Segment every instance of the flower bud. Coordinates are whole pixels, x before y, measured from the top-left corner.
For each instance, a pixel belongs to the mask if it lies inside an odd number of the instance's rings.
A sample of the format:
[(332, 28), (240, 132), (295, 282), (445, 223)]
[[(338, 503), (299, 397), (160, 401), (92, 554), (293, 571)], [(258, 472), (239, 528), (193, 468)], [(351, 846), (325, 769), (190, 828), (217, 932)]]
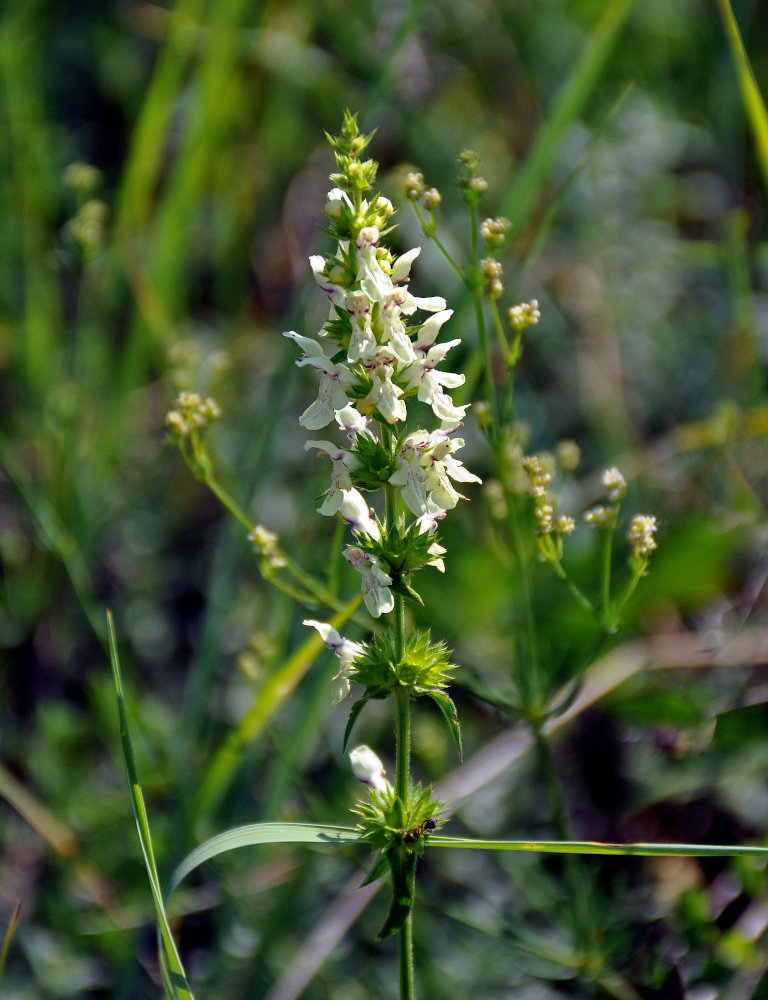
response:
[(366, 745), (360, 745), (352, 750), (349, 755), (353, 773), (358, 780), (380, 791), (386, 790), (388, 783), (385, 777), (385, 770), (381, 761), (372, 749)]

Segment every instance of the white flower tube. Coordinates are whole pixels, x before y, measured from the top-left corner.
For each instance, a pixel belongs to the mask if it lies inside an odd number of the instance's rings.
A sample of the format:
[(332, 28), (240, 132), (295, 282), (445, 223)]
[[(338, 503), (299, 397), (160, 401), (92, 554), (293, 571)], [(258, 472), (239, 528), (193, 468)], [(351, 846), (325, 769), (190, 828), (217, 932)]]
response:
[(381, 761), (372, 749), (366, 745), (360, 745), (351, 750), (349, 756), (353, 772), (356, 778), (363, 783), (369, 785), (379, 791), (384, 791), (389, 787), (385, 775), (385, 770)]

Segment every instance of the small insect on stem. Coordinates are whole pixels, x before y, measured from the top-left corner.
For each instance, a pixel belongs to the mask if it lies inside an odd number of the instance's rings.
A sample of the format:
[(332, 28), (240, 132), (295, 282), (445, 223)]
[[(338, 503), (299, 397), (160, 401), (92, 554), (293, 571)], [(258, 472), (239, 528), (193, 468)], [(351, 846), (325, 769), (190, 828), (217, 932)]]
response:
[(413, 830), (409, 831), (404, 834), (404, 843), (409, 846), (414, 844), (423, 834), (431, 832), (437, 827), (437, 820), (430, 818), (418, 826)]

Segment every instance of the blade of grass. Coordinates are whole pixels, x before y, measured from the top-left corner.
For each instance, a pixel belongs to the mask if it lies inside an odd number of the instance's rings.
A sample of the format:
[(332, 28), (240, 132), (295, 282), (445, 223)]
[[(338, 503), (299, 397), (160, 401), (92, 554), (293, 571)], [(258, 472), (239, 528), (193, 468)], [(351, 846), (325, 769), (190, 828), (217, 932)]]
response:
[(613, 0), (607, 7), (592, 31), (581, 58), (564, 85), (546, 122), (541, 128), (523, 165), (515, 177), (502, 209), (502, 214), (509, 216), (512, 221), (511, 236), (521, 231), (534, 207), (553, 165), (561, 139), (568, 128), (580, 115), (608, 58), (617, 42), (620, 31), (636, 0)]
[(171, 988), (173, 996), (185, 1000), (194, 1000), (167, 918), (153, 850), (149, 823), (129, 732), (116, 639), (112, 614), (107, 612), (110, 656), (119, 714), (121, 748), (129, 784), (133, 809), (142, 853), (158, 920), (161, 960), (166, 960), (168, 967), (168, 979), (164, 971), (164, 983)]
[(0, 762), (0, 797), (4, 798), (24, 819), (41, 838), (58, 854), (67, 859), (71, 859), (77, 854), (78, 844), (76, 835), (64, 825), (19, 781)]
[(37, 1), (21, 5), (6, 5), (7, 15), (0, 25), (0, 90), (3, 106), (2, 117), (7, 123), (4, 136), (9, 174), (3, 181), (11, 187), (18, 221), (18, 241), (22, 278), (22, 320), (18, 333), (30, 390), (42, 393), (60, 376), (57, 363), (61, 353), (55, 348), (61, 325), (58, 275), (50, 263), (52, 232), (57, 209), (54, 198), (56, 157), (43, 92), (44, 60), (41, 26), (44, 22), (43, 5)]
[(737, 77), (746, 114), (754, 135), (757, 157), (768, 192), (768, 110), (761, 94), (746, 52), (740, 32), (729, 0), (718, 0), (719, 7)]
[(745, 856), (768, 857), (768, 847), (737, 845), (720, 845), (661, 843), (607, 843), (584, 841), (536, 841), (514, 840), (502, 841), (452, 837), (440, 835), (431, 835), (428, 842), (430, 847), (442, 847), (560, 854), (601, 855), (702, 857)]
[(22, 903), (18, 902), (12, 912), (0, 951), (0, 981), (2, 978), (11, 944), (17, 928)]
[(171, 877), (167, 897), (171, 894), (184, 878), (203, 863), (221, 854), (244, 847), (275, 843), (318, 844), (363, 843), (360, 832), (351, 827), (289, 822), (266, 822), (246, 825), (228, 830), (211, 838), (190, 853), (178, 866)]
[[(195, 812), (197, 822), (210, 817), (229, 787), (244, 750), (257, 736), (278, 708), (291, 693), (314, 661), (323, 646), (322, 639), (312, 634), (295, 652), (264, 684), (252, 706), (226, 738), (212, 759), (202, 782)], [(338, 628), (350, 617), (361, 602), (361, 596), (355, 596), (342, 611), (329, 620), (334, 628)]]
[(66, 529), (56, 511), (39, 486), (30, 480), (9, 441), (0, 433), (0, 464), (7, 474), (8, 478), (27, 506), (34, 520), (37, 535), (42, 545), (62, 562), (85, 615), (95, 634), (106, 650), (107, 638), (97, 606), (89, 570), (80, 550), (77, 539)]

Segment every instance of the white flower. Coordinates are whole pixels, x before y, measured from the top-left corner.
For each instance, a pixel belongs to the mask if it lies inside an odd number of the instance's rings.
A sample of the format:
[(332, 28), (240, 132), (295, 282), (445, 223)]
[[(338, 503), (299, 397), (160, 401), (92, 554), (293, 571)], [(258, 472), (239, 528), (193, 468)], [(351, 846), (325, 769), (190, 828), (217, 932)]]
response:
[(381, 761), (372, 749), (366, 745), (361, 745), (351, 750), (349, 756), (354, 776), (361, 782), (371, 786), (378, 791), (386, 791), (389, 785), (385, 777), (385, 770)]
[(461, 438), (450, 439), (444, 431), (439, 430), (430, 435), (433, 446), (431, 451), (425, 451), (422, 463), (426, 472), (426, 485), (432, 500), (445, 510), (455, 507), (459, 499), (464, 497), (454, 489), (451, 480), (458, 482), (481, 482), (480, 478), (465, 468), (461, 462), (454, 458), (452, 453), (463, 447), (464, 442)]
[(335, 416), (340, 429), (345, 431), (351, 439), (360, 434), (371, 434), (366, 430), (369, 420), (363, 415), (351, 404), (339, 410), (335, 411)]
[(427, 510), (415, 520), (419, 527), (419, 533), (423, 534), (427, 532), (432, 533), (436, 531), (437, 527), (437, 521), (443, 519), (446, 515), (446, 511), (433, 501), (430, 496), (427, 501)]
[(326, 261), (321, 255), (313, 255), (309, 257), (309, 262), (315, 278), (319, 285), (328, 295), (332, 303), (343, 307), (347, 291), (345, 287), (333, 281), (326, 272)]
[(371, 226), (361, 229), (357, 237), (356, 244), (358, 267), (356, 278), (359, 286), (372, 302), (382, 302), (393, 293), (393, 285), (390, 276), (384, 272), (377, 257), (376, 248), (380, 235), (377, 226)]
[(426, 565), (432, 565), (440, 572), (445, 573), (445, 564), (442, 556), (446, 553), (447, 549), (439, 544), (439, 543), (435, 542), (428, 548), (428, 554), (432, 556)]
[(443, 390), (443, 386), (450, 389), (459, 387), (466, 380), (463, 374), (436, 371), (437, 367), (450, 349), (460, 343), (458, 339), (439, 345), (435, 343), (440, 327), (452, 314), (452, 310), (441, 310), (425, 321), (413, 345), (416, 359), (405, 372), (409, 388), (417, 389), (419, 400), (431, 406), (435, 415), (442, 421), (449, 423), (458, 423), (463, 417), (468, 406), (457, 407)]
[(401, 284), (405, 282), (409, 279), (411, 265), (421, 252), (421, 247), (416, 247), (399, 256), (392, 267), (391, 279), (394, 284)]
[(372, 409), (377, 408), (387, 423), (393, 423), (397, 421), (406, 419), (406, 403), (402, 400), (403, 390), (392, 381), (393, 370), (384, 360), (369, 368), (372, 385), (370, 391), (360, 402), (364, 407)]
[(354, 212), (354, 207), (347, 193), (336, 186), (328, 192), (325, 209), (325, 214), (336, 219), (340, 218), (344, 207), (346, 207), (350, 212)]
[(389, 482), (400, 487), (403, 500), (411, 512), (417, 515), (424, 515), (427, 510), (426, 473), (421, 464), (424, 449), (429, 445), (429, 435), (424, 431), (416, 431), (406, 437), (397, 458), (397, 469), (389, 478)]
[(352, 333), (349, 344), (347, 356), (350, 363), (361, 361), (367, 361), (375, 357), (378, 346), (372, 327), (371, 302), (363, 292), (356, 290), (349, 293), (347, 297), (347, 308), (351, 315)]
[(657, 543), (654, 537), (657, 531), (657, 520), (655, 516), (649, 515), (635, 515), (632, 520), (628, 534), (628, 539), (637, 553), (642, 556), (647, 556), (657, 548)]
[(320, 374), (319, 398), (304, 411), (299, 419), (300, 424), (310, 430), (317, 430), (327, 425), (334, 417), (335, 411), (342, 409), (351, 403), (346, 394), (354, 381), (354, 377), (345, 365), (333, 363), (320, 342), (303, 336), (293, 331), (287, 331), (283, 335), (294, 340), (305, 353), (305, 357), (296, 360), (297, 366), (309, 365)]
[(440, 429), (430, 434), (421, 430), (409, 434), (404, 441), (397, 459), (397, 468), (388, 481), (402, 488), (402, 497), (409, 509), (419, 517), (421, 532), (434, 529), (436, 521), (446, 510), (454, 508), (462, 497), (453, 486), (451, 480), (459, 482), (481, 482), (480, 478), (467, 470), (452, 454), (465, 445), (462, 438), (451, 439), (447, 431)]
[(343, 638), (334, 627), (329, 624), (310, 619), (304, 620), (303, 624), (315, 628), (328, 648), (333, 650), (340, 662), (340, 670), (332, 680), (332, 703), (336, 704), (344, 698), (350, 692), (350, 683), (348, 677), (350, 669), (355, 659), (364, 650), (361, 644)]
[(376, 556), (366, 553), (357, 547), (348, 546), (343, 554), (345, 558), (362, 576), (361, 590), (366, 607), (371, 615), (376, 619), (384, 613), (389, 613), (394, 607), (394, 598), (388, 587), (393, 583), (392, 578), (382, 570), (379, 560)]
[(398, 360), (406, 364), (410, 364), (416, 360), (412, 344), (401, 317), (401, 302), (404, 297), (401, 289), (397, 289), (382, 305), (380, 315), (382, 328), (381, 337), (382, 343), (388, 343), (392, 352)]
[(344, 520), (351, 525), (354, 531), (363, 532), (376, 539), (380, 539), (380, 531), (377, 523), (371, 516), (370, 508), (361, 493), (353, 488), (342, 490), (342, 498), (339, 505), (338, 510)]
[(322, 505), (319, 509), (320, 514), (331, 516), (339, 510), (342, 504), (344, 491), (350, 491), (354, 489), (350, 475), (350, 470), (356, 468), (359, 464), (355, 455), (325, 440), (314, 440), (305, 442), (304, 449), (315, 448), (328, 455), (332, 462), (331, 481), (331, 488), (327, 494)]
[(620, 501), (626, 493), (627, 487), (626, 480), (618, 468), (614, 466), (607, 469), (603, 472), (601, 479), (601, 483), (606, 490), (608, 499), (614, 503)]

